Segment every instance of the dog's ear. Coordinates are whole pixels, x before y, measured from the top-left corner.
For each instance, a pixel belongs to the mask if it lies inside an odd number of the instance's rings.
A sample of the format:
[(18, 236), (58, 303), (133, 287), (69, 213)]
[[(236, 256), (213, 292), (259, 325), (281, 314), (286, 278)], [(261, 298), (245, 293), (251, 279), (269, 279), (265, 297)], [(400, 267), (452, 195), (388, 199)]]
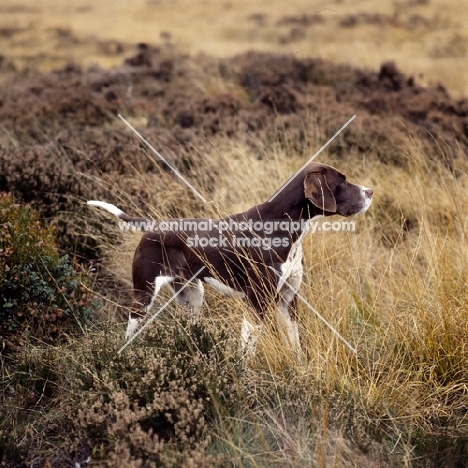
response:
[(336, 201), (333, 193), (329, 187), (326, 178), (324, 174), (320, 172), (312, 172), (306, 175), (304, 182), (304, 187), (305, 197), (310, 200), (313, 205), (327, 212), (335, 213), (337, 208), (336, 205)]

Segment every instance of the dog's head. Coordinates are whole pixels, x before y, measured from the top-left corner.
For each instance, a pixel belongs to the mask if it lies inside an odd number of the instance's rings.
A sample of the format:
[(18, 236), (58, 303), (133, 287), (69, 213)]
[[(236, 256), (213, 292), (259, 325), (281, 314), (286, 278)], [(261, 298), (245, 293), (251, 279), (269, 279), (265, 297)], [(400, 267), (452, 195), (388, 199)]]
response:
[(372, 200), (373, 190), (369, 188), (351, 183), (346, 180), (346, 176), (341, 173), (336, 169), (327, 165), (317, 163), (313, 163), (305, 168), (304, 175), (304, 192), (306, 199), (324, 215), (329, 216), (336, 214), (347, 216), (364, 213), (370, 207)]

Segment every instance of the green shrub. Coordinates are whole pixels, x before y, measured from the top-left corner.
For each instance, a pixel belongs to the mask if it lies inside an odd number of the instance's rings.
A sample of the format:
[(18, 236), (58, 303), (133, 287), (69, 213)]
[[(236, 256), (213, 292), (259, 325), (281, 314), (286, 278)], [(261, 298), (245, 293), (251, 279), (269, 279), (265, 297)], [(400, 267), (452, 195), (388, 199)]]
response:
[(13, 198), (5, 193), (0, 195), (0, 335), (33, 336), (47, 340), (57, 337), (60, 333), (83, 325), (91, 316), (93, 309), (93, 298), (82, 282), (81, 276), (75, 272), (68, 257), (59, 255), (56, 246), (53, 227), (43, 227), (39, 221), (36, 213), (28, 207), (15, 204)]

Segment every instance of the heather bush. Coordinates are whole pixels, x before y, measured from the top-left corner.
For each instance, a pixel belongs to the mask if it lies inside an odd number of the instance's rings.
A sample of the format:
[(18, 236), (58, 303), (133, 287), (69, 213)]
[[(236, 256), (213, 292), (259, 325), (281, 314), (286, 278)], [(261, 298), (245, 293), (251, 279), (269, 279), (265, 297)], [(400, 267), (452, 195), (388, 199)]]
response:
[[(182, 466), (209, 467), (222, 462), (222, 458), (210, 454), (210, 428), (218, 419), (235, 412), (241, 399), (237, 388), (240, 373), (239, 362), (226, 333), (207, 324), (188, 326), (184, 321), (170, 320), (153, 324), (143, 336), (132, 343), (119, 356), (118, 351), (123, 342), (121, 330), (111, 325), (106, 331), (93, 334), (76, 340), (68, 346), (40, 350), (29, 345), (20, 352), (15, 367), (10, 370), (8, 382), (2, 393), (9, 403), (7, 410), (0, 418), (0, 461), (3, 446), (6, 461), (17, 464), (21, 460), (34, 460), (34, 466), (66, 466), (88, 459), (98, 466), (115, 467), (178, 467)], [(40, 402), (43, 411), (33, 424), (40, 429), (42, 437), (53, 444), (45, 443), (27, 430), (27, 423), (32, 421), (29, 411)], [(12, 397), (20, 387), (23, 398)]]
[(210, 440), (207, 436), (207, 428), (218, 416), (218, 407), (228, 405), (233, 410), (238, 397), (233, 387), (233, 373), (236, 363), (226, 354), (227, 338), (226, 333), (206, 328), (201, 325), (187, 328), (185, 323), (171, 323), (157, 325), (146, 335), (144, 344), (132, 343), (119, 357), (114, 348), (110, 354), (100, 336), (94, 344), (93, 354), (82, 355), (82, 367), (91, 371), (83, 374), (80, 389), (86, 393), (76, 393), (80, 400), (70, 406), (70, 419), (74, 426), (74, 431), (80, 440), (79, 445), (88, 444), (90, 453), (100, 453), (100, 457), (107, 460), (107, 466), (165, 466), (169, 467), (188, 466), (212, 466), (214, 460), (206, 453)]
[(42, 339), (52, 339), (64, 332), (84, 325), (93, 314), (94, 300), (84, 285), (84, 276), (74, 271), (72, 264), (67, 256), (60, 256), (57, 250), (53, 227), (42, 226), (36, 213), (28, 207), (16, 204), (10, 195), (0, 194), (0, 334), (4, 336), (26, 337), (30, 335)]

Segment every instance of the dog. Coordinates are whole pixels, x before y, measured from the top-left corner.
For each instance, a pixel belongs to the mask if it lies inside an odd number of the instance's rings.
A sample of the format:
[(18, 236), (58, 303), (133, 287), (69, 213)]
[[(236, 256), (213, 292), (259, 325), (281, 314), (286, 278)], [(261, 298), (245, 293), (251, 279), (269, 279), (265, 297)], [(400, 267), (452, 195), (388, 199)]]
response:
[(197, 321), (203, 301), (204, 283), (213, 287), (223, 294), (240, 297), (247, 302), (259, 320), (254, 324), (244, 316), (241, 334), (242, 347), (250, 352), (254, 351), (263, 318), (269, 305), (275, 304), (282, 337), (286, 344), (297, 353), (301, 353), (297, 317), (297, 294), (303, 277), (303, 258), (302, 243), (312, 220), (333, 215), (349, 216), (364, 213), (371, 206), (373, 189), (347, 182), (346, 176), (333, 167), (319, 163), (310, 163), (278, 190), (270, 200), (255, 206), (244, 212), (218, 219), (184, 218), (158, 222), (132, 217), (113, 205), (100, 201), (88, 201), (88, 204), (105, 209), (121, 220), (145, 231), (134, 255), (133, 266), (134, 305), (129, 316), (126, 334), (127, 340), (132, 337), (163, 286), (170, 286), (178, 303), (188, 308), (193, 322)]

